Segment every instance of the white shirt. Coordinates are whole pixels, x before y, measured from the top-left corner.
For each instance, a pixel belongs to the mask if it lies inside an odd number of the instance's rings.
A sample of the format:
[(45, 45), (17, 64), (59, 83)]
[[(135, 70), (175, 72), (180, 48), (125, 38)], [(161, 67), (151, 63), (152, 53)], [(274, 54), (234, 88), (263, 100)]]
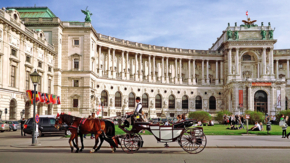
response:
[(259, 124), (255, 124), (255, 127), (256, 125), (260, 132), (261, 130), (261, 126)]
[(137, 105), (136, 109), (135, 109), (138, 114), (139, 112), (142, 107), (142, 103), (140, 101)]

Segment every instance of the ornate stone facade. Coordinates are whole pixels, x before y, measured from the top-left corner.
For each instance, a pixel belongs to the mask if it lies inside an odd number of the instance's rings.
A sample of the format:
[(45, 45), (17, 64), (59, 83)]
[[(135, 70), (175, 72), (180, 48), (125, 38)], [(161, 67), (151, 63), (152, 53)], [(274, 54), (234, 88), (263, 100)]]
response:
[[(51, 18), (22, 18), (29, 29), (41, 29), (46, 32), (52, 32), (51, 40), (55, 47), (56, 56), (54, 68), (54, 91), (61, 95), (61, 108), (56, 107), (54, 111), (68, 112), (75, 115), (83, 116), (99, 110), (102, 100), (104, 105), (104, 116), (113, 116), (120, 115), (135, 108), (134, 98), (138, 96), (143, 100), (143, 110), (151, 117), (158, 117), (163, 111), (168, 117), (192, 111), (202, 110), (214, 113), (221, 110), (229, 110), (236, 113), (247, 110), (257, 110), (275, 114), (276, 109), (281, 110), (288, 108), (287, 98), (289, 93), (289, 68), (290, 50), (286, 49), (280, 50), (274, 50), (274, 44), (278, 41), (273, 36), (273, 29), (269, 26), (247, 25), (235, 26), (228, 26), (209, 50), (182, 49), (151, 45), (128, 41), (97, 33), (90, 22), (70, 22), (62, 21), (56, 17)], [(281, 94), (279, 103), (277, 100), (279, 91)], [(16, 8), (21, 13), (21, 8)]]

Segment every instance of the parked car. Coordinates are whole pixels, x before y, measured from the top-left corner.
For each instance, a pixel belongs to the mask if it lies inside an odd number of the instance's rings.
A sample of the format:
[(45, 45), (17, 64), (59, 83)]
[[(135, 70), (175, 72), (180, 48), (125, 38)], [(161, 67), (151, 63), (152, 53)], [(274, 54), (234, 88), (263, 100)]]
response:
[[(41, 116), (39, 117), (38, 130), (39, 136), (43, 136), (45, 134), (59, 134), (70, 135), (70, 131), (68, 130), (68, 126), (66, 125), (61, 126), (59, 129), (56, 129), (55, 126), (55, 120), (56, 122), (55, 116), (51, 116), (47, 115), (48, 116)], [(32, 134), (33, 124), (33, 118), (29, 118), (25, 123), (24, 125), (24, 129), (23, 131), (27, 134)]]
[(0, 130), (1, 132), (8, 131), (9, 131), (9, 125), (5, 123), (0, 121)]
[(9, 131), (13, 131), (11, 130), (16, 131), (18, 130), (16, 129), (20, 129), (20, 125), (18, 121), (6, 121), (5, 123), (9, 125)]

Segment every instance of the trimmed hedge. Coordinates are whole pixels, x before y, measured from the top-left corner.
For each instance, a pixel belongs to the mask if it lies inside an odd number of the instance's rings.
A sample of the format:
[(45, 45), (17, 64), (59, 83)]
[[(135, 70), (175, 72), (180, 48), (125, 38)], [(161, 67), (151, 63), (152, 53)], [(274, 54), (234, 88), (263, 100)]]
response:
[(202, 111), (196, 111), (194, 112), (189, 112), (188, 118), (192, 119), (196, 119), (198, 121), (202, 121), (200, 122), (204, 123), (212, 119), (212, 118), (208, 112)]
[(257, 121), (259, 123), (264, 121), (265, 116), (263, 112), (260, 112), (247, 110), (246, 113), (247, 114), (251, 115), (250, 116), (249, 123), (252, 124), (253, 124)]
[(221, 111), (217, 112), (217, 117), (216, 115), (215, 120), (219, 122), (220, 124), (224, 123), (224, 121), (223, 117), (225, 114), (229, 116), (232, 114), (230, 111), (224, 110), (225, 111)]

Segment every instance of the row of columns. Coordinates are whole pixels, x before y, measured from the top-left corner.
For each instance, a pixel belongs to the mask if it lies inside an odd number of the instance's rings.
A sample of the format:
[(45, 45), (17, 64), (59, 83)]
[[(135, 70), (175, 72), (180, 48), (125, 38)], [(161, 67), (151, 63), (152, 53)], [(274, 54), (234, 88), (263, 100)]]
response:
[[(109, 48), (108, 46), (108, 53), (106, 67), (107, 65), (107, 72), (108, 78), (116, 78), (115, 64), (114, 59), (115, 61), (115, 49)], [(122, 54), (121, 63), (121, 78), (129, 80), (130, 78), (128, 63), (129, 59), (129, 52), (122, 51), (121, 56)], [(134, 77), (135, 81), (143, 81), (143, 76), (142, 71), (143, 67), (142, 54), (139, 54), (139, 58), (137, 53), (135, 53), (135, 64)], [(162, 56), (161, 59), (161, 79), (160, 79), (162, 83), (169, 83), (169, 57), (164, 57)], [(148, 55), (148, 82), (156, 82), (155, 66), (156, 64), (156, 56), (152, 56)], [(188, 85), (196, 85), (195, 66), (195, 59), (188, 59)], [(202, 74), (201, 78), (202, 80), (202, 84), (210, 84), (209, 77), (209, 60), (202, 60)], [(179, 74), (177, 69), (178, 65), (178, 58), (175, 58), (174, 62), (175, 64), (175, 72), (174, 83), (178, 84), (182, 84), (182, 59), (179, 58)], [(98, 65), (98, 71), (101, 77), (104, 73), (101, 67), (101, 56), (102, 48), (103, 47), (99, 46)], [(216, 61), (216, 77), (215, 75), (216, 80), (215, 84), (219, 84), (219, 76), (218, 67), (219, 61)], [(206, 61), (206, 79), (204, 75), (204, 68), (204, 61)], [(223, 70), (223, 62), (220, 60), (220, 70)], [(223, 79), (223, 71), (220, 71), (220, 78)], [(126, 54), (126, 63), (124, 68), (124, 66), (125, 52)], [(139, 66), (139, 73), (137, 70), (137, 63), (139, 63), (138, 68)], [(112, 68), (110, 70), (110, 62), (112, 62)], [(165, 73), (165, 63), (167, 67)], [(112, 52), (112, 61), (111, 60), (111, 50)], [(150, 63), (152, 59), (152, 64)], [(192, 62), (192, 67), (190, 66)], [(166, 59), (166, 62), (163, 60)], [(104, 60), (105, 62), (105, 57)]]

